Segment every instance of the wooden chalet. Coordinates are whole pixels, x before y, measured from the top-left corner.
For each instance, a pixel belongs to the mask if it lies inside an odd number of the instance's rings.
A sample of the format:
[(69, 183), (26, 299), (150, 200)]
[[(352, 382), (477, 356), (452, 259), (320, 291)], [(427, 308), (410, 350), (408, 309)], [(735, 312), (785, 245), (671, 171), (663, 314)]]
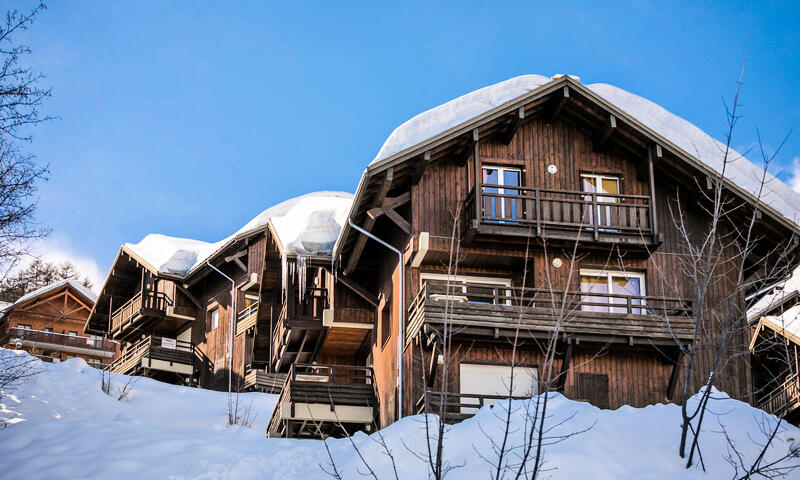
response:
[(752, 334), (750, 346), (751, 355), (753, 390), (755, 394), (755, 405), (766, 412), (784, 417), (788, 421), (796, 425), (800, 424), (800, 330), (800, 268), (787, 279), (767, 292), (753, 304), (748, 313), (752, 328)]
[(22, 349), (47, 362), (61, 361), (74, 357), (81, 357), (91, 365), (100, 368), (109, 364), (118, 350), (118, 343), (99, 335), (86, 335), (82, 330), (96, 298), (94, 294), (75, 280), (63, 280), (41, 288), (25, 295), (9, 306), (5, 308), (0, 319), (0, 344), (11, 349)]
[(178, 276), (163, 273), (143, 258), (128, 244), (121, 246), (85, 326), (86, 333), (105, 335), (122, 343), (121, 352), (107, 368), (114, 373), (136, 375), (140, 374), (168, 382), (187, 384), (196, 383), (198, 370), (198, 354), (196, 346), (192, 341), (192, 327), (198, 310), (193, 298), (183, 287)]
[(374, 428), (377, 404), (372, 373), (366, 361), (377, 300), (357, 286), (335, 281), (330, 252), (342, 226), (336, 221), (346, 216), (353, 195), (339, 192), (316, 192), (281, 203), (260, 214), (235, 234), (216, 244), (152, 235), (135, 244), (122, 246), (87, 326), (87, 331), (103, 332), (124, 342), (123, 352), (110, 368), (115, 372), (146, 375), (168, 381), (186, 382), (211, 389), (240, 391), (258, 391), (281, 394), (269, 426), (269, 435), (297, 437), (336, 435)]
[[(638, 406), (674, 400), (683, 362), (676, 342), (691, 342), (695, 316), (689, 285), (674, 259), (685, 252), (670, 214), (680, 188), (688, 225), (701, 231), (707, 223), (699, 190), (717, 175), (715, 169), (697, 158), (673, 131), (657, 128), (665, 118), (689, 124), (665, 111), (655, 120), (641, 116), (661, 108), (649, 103), (640, 115), (635, 103), (644, 100), (609, 86), (587, 87), (574, 78), (529, 76), (515, 79), (470, 94), (422, 114), (397, 129), (361, 178), (349, 217), (333, 251), (339, 281), (376, 301), (365, 364), (373, 369), (382, 427), (402, 416), (436, 410), (444, 390), (452, 421), (474, 413), (481, 405), (508, 397), (510, 341), (521, 324), (514, 397), (540, 392), (539, 367), (544, 360), (537, 342), (551, 333), (566, 309), (571, 314), (561, 327), (555, 369), (563, 373), (555, 388), (571, 398), (588, 401), (600, 407)], [(774, 243), (789, 240), (800, 229), (783, 209), (761, 204), (760, 231)], [(732, 360), (720, 388), (736, 396), (747, 396), (751, 383), (748, 359)], [(747, 184), (725, 183), (726, 195), (752, 213), (756, 201)], [(452, 358), (446, 363), (441, 355), (445, 318), (452, 329)], [(720, 299), (733, 285), (734, 277), (720, 275), (711, 293)], [(798, 197), (776, 180), (770, 184), (788, 199)], [(401, 257), (367, 236), (367, 231), (401, 252)], [(457, 247), (457, 271), (448, 278), (448, 265)], [(748, 267), (771, 247), (763, 245), (746, 262)], [(442, 385), (437, 371), (447, 365), (449, 384)], [(476, 114), (474, 104), (493, 102), (483, 113)], [(656, 270), (669, 274), (668, 290)], [(699, 371), (704, 371), (709, 358), (701, 354)], [(703, 384), (707, 372), (698, 375), (694, 389)], [(749, 340), (743, 335), (739, 341), (745, 349)], [(656, 321), (653, 311), (670, 321)]]

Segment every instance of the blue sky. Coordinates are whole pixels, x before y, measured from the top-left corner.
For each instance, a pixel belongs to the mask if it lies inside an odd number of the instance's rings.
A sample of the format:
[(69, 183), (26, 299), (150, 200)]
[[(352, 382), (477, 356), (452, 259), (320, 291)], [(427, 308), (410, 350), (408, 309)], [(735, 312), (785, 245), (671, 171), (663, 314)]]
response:
[[(655, 101), (721, 139), (726, 121), (722, 98), (731, 99), (745, 55), (747, 60), (740, 121), (734, 146), (745, 149), (753, 145), (757, 126), (768, 145), (776, 145), (789, 129), (800, 127), (800, 95), (794, 83), (800, 76), (800, 11), (791, 2), (762, 5), (749, 2), (672, 3), (636, 1), (611, 6), (594, 2), (521, 3), (513, 2), (402, 2), (397, 4), (330, 2), (239, 2), (232, 4), (180, 1), (119, 2), (54, 0), (23, 38), (34, 50), (29, 62), (46, 76), (55, 93), (43, 110), (60, 118), (36, 129), (30, 149), (51, 166), (51, 180), (42, 186), (37, 221), (53, 229), (53, 237), (38, 247), (43, 255), (72, 257), (91, 277), (104, 277), (120, 244), (154, 232), (213, 241), (228, 235), (266, 207), (293, 196), (320, 189), (354, 191), (361, 173), (394, 127), (418, 113), (480, 87), (526, 73), (579, 75), (584, 83), (611, 83)], [(799, 130), (790, 139), (780, 157), (780, 167), (790, 174), (795, 157), (800, 157)], [(5, 7), (27, 8), (31, 2), (0, 2)]]

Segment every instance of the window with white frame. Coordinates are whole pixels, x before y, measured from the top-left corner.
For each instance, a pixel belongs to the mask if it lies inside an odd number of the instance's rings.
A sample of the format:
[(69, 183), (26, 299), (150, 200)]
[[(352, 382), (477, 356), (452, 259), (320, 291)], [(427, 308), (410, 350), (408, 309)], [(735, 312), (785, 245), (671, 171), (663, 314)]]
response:
[(580, 269), (581, 310), (585, 311), (619, 313), (624, 314), (643, 314), (643, 309), (630, 306), (644, 305), (645, 287), (644, 273), (585, 269)]
[[(618, 225), (618, 199), (615, 195), (620, 194), (620, 178), (614, 175), (587, 173), (581, 175), (582, 192), (595, 194), (597, 204), (595, 208), (589, 210), (591, 216), (587, 220), (591, 225), (608, 226)], [(592, 195), (585, 196), (585, 201), (592, 201)], [(601, 194), (609, 194), (607, 197)]]
[(219, 324), (219, 308), (217, 307), (209, 312), (209, 326), (208, 330), (211, 331), (215, 330)]
[(461, 275), (455, 276), (445, 274), (424, 272), (420, 274), (421, 286), (428, 280), (444, 283), (449, 282), (448, 296), (452, 300), (474, 303), (497, 304), (511, 304), (511, 291), (507, 289), (497, 287), (511, 287), (511, 280), (506, 278), (471, 276), (465, 276)]
[(521, 199), (513, 197), (520, 195), (520, 190), (512, 187), (521, 187), (521, 172), (520, 168), (497, 166), (483, 166), (482, 171), (482, 182), (484, 186), (482, 192), (485, 196), (483, 206), (483, 216), (496, 221), (502, 221), (506, 219), (517, 219), (521, 214)]

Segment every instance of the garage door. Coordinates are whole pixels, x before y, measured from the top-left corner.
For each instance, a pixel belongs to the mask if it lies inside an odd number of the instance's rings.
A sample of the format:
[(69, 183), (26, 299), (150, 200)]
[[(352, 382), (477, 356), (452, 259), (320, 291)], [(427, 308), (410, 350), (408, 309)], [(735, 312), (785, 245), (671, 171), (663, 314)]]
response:
[[(504, 365), (496, 365), (465, 363), (461, 363), (459, 370), (459, 383), (462, 404), (469, 405), (461, 407), (461, 413), (475, 413), (480, 405), (480, 395), (497, 395), (507, 398), (509, 394), (509, 388), (511, 377), (511, 367)], [(538, 393), (538, 369), (534, 367), (515, 366), (514, 371), (514, 382), (512, 396), (530, 396)], [(484, 399), (484, 404), (492, 404), (498, 399)]]

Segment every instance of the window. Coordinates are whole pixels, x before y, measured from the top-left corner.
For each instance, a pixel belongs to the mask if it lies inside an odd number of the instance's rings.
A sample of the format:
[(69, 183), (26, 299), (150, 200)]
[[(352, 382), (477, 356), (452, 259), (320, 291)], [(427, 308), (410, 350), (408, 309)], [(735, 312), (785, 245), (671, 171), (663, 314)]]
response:
[(488, 220), (501, 222), (505, 219), (517, 219), (522, 211), (520, 198), (515, 198), (520, 195), (520, 190), (511, 187), (521, 187), (521, 169), (515, 168), (492, 166), (482, 168), (482, 182), (484, 186), (482, 190), (483, 200), (483, 214)]
[[(511, 388), (511, 367), (507, 365), (500, 365), (469, 363), (459, 363), (459, 388), (461, 408), (461, 413), (476, 413), (480, 404), (480, 396), (501, 396), (528, 397), (538, 393), (538, 367), (517, 365), (513, 368), (514, 374), (513, 390)], [(483, 403), (492, 405), (496, 402), (497, 398), (485, 398)], [(475, 405), (475, 407), (465, 405)]]
[(45, 329), (44, 327), (44, 331), (50, 333), (54, 332), (52, 331), (54, 330), (50, 327), (46, 327)]
[[(462, 301), (473, 303), (496, 304), (511, 304), (511, 290), (496, 287), (511, 287), (511, 280), (502, 278), (490, 277), (466, 276), (461, 275), (448, 277), (446, 274), (428, 273), (421, 273), (421, 285), (429, 279), (445, 286), (449, 280), (451, 286), (449, 296), (451, 300)], [(442, 297), (447, 296), (447, 292), (443, 292)]]
[(94, 335), (90, 335), (90, 338), (87, 340), (87, 344), (92, 345), (96, 347), (100, 347), (102, 344), (102, 336)]
[[(591, 225), (606, 226), (614, 226), (619, 224), (619, 208), (615, 206), (619, 200), (617, 196), (603, 196), (602, 194), (618, 195), (620, 192), (620, 180), (618, 176), (593, 174), (581, 174), (582, 191), (588, 193), (596, 194), (596, 200), (597, 204), (596, 209), (589, 208), (589, 217), (587, 220)], [(592, 202), (593, 195), (588, 195), (584, 197), (585, 201)]]
[(26, 324), (21, 324), (17, 325), (18, 330), (19, 329), (26, 330), (31, 330), (31, 326)]
[(585, 311), (618, 313), (625, 314), (640, 314), (644, 313), (642, 308), (629, 308), (628, 304), (629, 300), (631, 305), (644, 305), (644, 299), (639, 297), (645, 296), (645, 287), (644, 274), (629, 272), (614, 272), (595, 270), (587, 270), (581, 269), (580, 276), (580, 286), (582, 294), (581, 299), (581, 310)]
[(75, 337), (77, 336), (77, 332), (75, 331), (69, 331), (68, 335), (71, 337)]
[(381, 348), (384, 349), (391, 335), (392, 313), (392, 296), (386, 297), (386, 299), (381, 314), (380, 330)]
[(219, 308), (217, 307), (209, 312), (208, 321), (208, 331), (213, 331), (218, 327), (219, 321)]

